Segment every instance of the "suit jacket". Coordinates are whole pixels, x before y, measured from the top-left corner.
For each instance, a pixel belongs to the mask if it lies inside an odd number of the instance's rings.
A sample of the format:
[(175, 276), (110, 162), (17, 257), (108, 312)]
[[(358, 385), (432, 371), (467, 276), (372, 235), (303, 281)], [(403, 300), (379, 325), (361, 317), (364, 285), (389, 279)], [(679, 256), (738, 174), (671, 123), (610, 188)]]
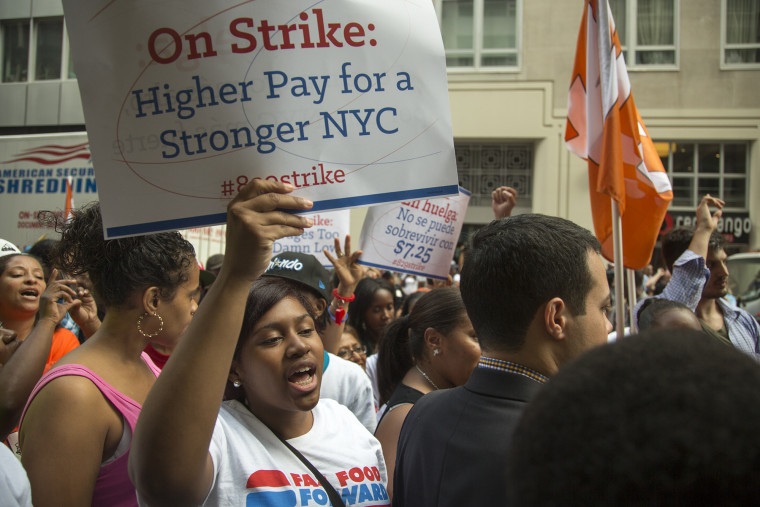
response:
[(456, 388), (429, 393), (416, 403), (406, 418), (399, 437), (394, 477), (392, 505), (401, 507), (448, 506), (454, 507), (504, 505), (507, 490), (506, 465), (513, 432), (525, 405), (540, 390), (541, 384), (521, 375), (477, 367), (466, 384)]

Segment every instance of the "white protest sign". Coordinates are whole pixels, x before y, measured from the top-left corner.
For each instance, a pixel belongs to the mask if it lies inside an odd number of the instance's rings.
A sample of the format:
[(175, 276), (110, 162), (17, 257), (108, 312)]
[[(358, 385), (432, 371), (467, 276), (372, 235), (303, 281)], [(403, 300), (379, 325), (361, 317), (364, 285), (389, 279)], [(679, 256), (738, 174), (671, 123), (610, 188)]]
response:
[(359, 263), (379, 268), (439, 279), (446, 279), (448, 275), (470, 197), (470, 192), (459, 186), (459, 195), (452, 197), (406, 201), (400, 203), (375, 206), (369, 209), (362, 228), (359, 247), (363, 252)]
[(283, 181), (296, 187), (295, 194), (314, 200), (313, 212), (456, 194), (457, 182), (443, 45), (431, 0), (287, 0), (230, 1), (226, 0), (131, 0), (127, 2), (104, 2), (100, 0), (64, 0), (64, 10), (98, 180), (106, 237), (114, 237), (224, 223), (227, 203), (252, 177)]
[(286, 251), (314, 255), (321, 264), (330, 270), (333, 266), (322, 251), (326, 249), (335, 257), (335, 238), (339, 238), (342, 248), (346, 236), (350, 230), (350, 210), (344, 210), (338, 211), (303, 215), (313, 220), (314, 224), (311, 228), (305, 230), (301, 236), (283, 238), (275, 242), (273, 246), (273, 256)]

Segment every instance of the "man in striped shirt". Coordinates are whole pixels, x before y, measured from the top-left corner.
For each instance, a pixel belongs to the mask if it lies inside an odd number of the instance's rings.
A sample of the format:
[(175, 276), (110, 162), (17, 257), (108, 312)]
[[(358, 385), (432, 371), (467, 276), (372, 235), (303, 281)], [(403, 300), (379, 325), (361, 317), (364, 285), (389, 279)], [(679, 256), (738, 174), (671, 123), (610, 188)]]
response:
[[(682, 303), (696, 313), (705, 333), (760, 360), (760, 327), (755, 319), (746, 311), (737, 307), (724, 298), (728, 290), (727, 282), (729, 273), (725, 261), (727, 257), (723, 247), (725, 240), (716, 230), (724, 202), (707, 194), (701, 201), (696, 213), (697, 223), (694, 231), (683, 228), (673, 229), (663, 239), (662, 246), (663, 256), (668, 268), (673, 274), (667, 286), (658, 297)], [(643, 301), (636, 306), (637, 315)], [(718, 209), (713, 213), (709, 210), (711, 206)]]

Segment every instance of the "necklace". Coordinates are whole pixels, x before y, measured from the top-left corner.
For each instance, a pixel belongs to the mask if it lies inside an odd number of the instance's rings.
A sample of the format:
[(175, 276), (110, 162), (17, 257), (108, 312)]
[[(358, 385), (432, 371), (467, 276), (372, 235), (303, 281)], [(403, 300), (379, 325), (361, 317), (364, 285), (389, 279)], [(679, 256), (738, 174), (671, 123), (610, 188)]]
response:
[(422, 369), (417, 365), (414, 366), (417, 370), (427, 381), (435, 390), (436, 390), (440, 389), (438, 387)]

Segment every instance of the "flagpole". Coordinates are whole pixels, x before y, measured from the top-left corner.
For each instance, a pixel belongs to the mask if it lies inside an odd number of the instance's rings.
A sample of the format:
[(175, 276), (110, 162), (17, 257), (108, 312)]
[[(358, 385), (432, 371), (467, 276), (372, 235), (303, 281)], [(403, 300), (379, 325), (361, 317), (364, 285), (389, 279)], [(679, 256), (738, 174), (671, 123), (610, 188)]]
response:
[(622, 229), (622, 220), (619, 205), (614, 199), (611, 199), (612, 213), (613, 239), (614, 275), (615, 293), (615, 308), (616, 324), (615, 328), (617, 338), (622, 338), (625, 334), (624, 286), (623, 248)]
[(627, 298), (628, 302), (629, 324), (631, 334), (635, 334), (637, 331), (636, 320), (634, 317), (634, 308), (637, 302), (637, 290), (634, 270), (630, 269), (626, 269), (626, 276), (628, 284), (628, 291)]

